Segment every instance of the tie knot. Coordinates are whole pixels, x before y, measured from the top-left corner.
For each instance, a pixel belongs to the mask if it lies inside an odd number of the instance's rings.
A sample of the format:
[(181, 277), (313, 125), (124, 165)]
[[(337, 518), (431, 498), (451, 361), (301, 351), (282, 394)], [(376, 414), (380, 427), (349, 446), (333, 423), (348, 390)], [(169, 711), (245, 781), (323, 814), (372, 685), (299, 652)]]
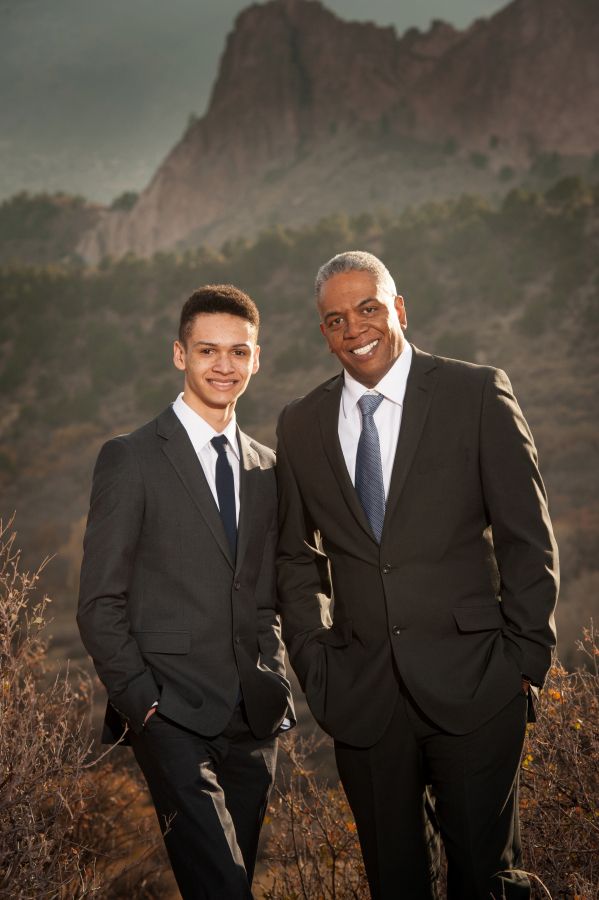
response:
[(222, 434), (211, 439), (211, 443), (219, 455), (226, 453), (226, 447), (228, 443), (227, 437)]
[(364, 394), (359, 400), (358, 402), (363, 418), (370, 417), (374, 415), (384, 398), (382, 394)]

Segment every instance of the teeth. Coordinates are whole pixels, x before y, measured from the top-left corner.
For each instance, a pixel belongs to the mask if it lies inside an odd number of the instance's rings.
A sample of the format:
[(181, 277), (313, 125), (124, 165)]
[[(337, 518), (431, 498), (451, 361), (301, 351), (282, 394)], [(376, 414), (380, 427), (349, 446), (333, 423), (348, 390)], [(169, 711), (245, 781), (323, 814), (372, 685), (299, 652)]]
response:
[(363, 347), (351, 351), (356, 355), (364, 355), (371, 351), (378, 343), (378, 339)]

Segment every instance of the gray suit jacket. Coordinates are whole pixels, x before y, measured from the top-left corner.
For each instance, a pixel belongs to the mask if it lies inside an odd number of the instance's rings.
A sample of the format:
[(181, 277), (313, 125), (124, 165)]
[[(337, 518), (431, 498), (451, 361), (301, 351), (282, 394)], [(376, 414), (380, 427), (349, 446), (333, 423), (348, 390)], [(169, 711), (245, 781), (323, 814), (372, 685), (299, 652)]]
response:
[(422, 710), (436, 723), (451, 733), (466, 733), (482, 724), (519, 692), (523, 673), (542, 686), (554, 646), (553, 612), (558, 588), (557, 554), (532, 437), (505, 374), (499, 370), (431, 356), (414, 348), (380, 547), (375, 540), (345, 466), (338, 435), (338, 415), (343, 379), (338, 375), (284, 410), (280, 418), (277, 470), (280, 497), (279, 592), (284, 635), (291, 660), (317, 721), (336, 738), (361, 747), (374, 743), (384, 731), (398, 694), (397, 670)]
[(147, 711), (158, 697), (161, 713), (192, 730), (208, 736), (219, 734), (229, 721), (241, 689), (251, 729), (258, 738), (273, 734), (291, 708), (290, 688), (284, 671), (284, 653), (276, 607), (274, 556), (276, 541), (276, 487), (273, 452), (240, 432), (240, 511), (237, 558), (233, 561), (217, 506), (186, 431), (170, 406), (156, 419), (133, 433), (112, 439), (103, 446), (96, 463), (84, 549), (77, 620), (83, 640), (109, 696), (104, 740), (117, 738), (123, 729), (115, 711), (138, 733)]

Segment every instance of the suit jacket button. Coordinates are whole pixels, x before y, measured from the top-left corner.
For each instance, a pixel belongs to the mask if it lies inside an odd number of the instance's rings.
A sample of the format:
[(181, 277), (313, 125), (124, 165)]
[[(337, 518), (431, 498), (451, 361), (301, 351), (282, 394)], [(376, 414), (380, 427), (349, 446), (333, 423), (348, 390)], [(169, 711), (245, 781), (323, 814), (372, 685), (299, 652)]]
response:
[(240, 590), (241, 586), (240, 582), (238, 581), (237, 580), (234, 584), (234, 589), (236, 590)]
[(391, 630), (393, 635), (398, 636), (401, 634), (401, 629), (398, 625), (394, 625)]
[(239, 635), (235, 635), (234, 640), (236, 644), (240, 644), (241, 640), (241, 639)]
[(391, 567), (389, 564), (385, 564), (382, 569), (382, 573), (386, 575), (390, 573), (391, 569)]

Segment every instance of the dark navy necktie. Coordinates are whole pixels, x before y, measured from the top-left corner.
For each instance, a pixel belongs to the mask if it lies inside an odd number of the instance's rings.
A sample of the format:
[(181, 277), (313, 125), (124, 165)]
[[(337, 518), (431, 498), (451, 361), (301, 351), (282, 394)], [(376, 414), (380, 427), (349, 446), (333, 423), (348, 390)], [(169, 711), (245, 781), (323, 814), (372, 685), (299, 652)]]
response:
[(362, 416), (362, 427), (357, 450), (355, 474), (355, 488), (362, 506), (378, 543), (380, 543), (385, 515), (385, 495), (379, 438), (378, 431), (373, 417), (384, 398), (382, 394), (364, 394), (358, 402)]
[(218, 455), (215, 472), (215, 478), (219, 509), (226, 535), (234, 558), (236, 554), (237, 536), (237, 524), (235, 491), (233, 470), (227, 455), (226, 447), (228, 443), (226, 436), (220, 435), (210, 440)]

